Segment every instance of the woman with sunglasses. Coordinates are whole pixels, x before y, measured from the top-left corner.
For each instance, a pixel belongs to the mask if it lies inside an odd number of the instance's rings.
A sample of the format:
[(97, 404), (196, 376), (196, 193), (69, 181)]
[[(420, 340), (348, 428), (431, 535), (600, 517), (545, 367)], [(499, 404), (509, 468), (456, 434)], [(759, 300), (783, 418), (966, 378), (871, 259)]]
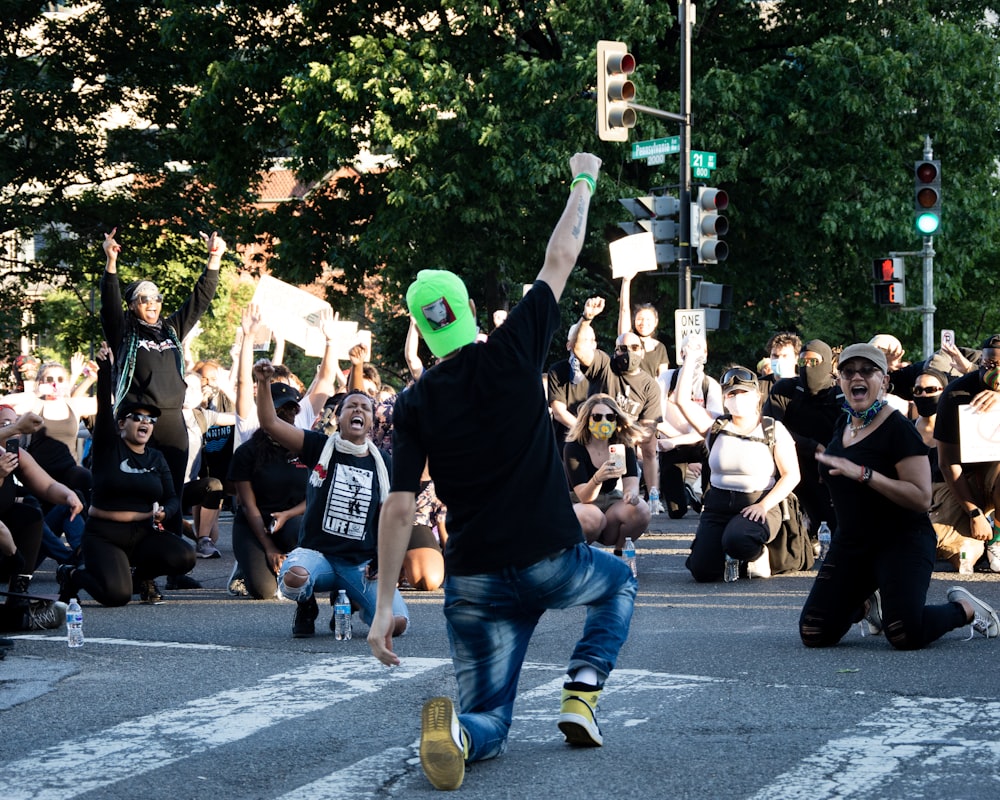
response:
[[(188, 435), (182, 411), (186, 388), (182, 341), (209, 307), (216, 291), (222, 257), (227, 245), (218, 234), (202, 235), (208, 250), (207, 268), (198, 279), (191, 295), (179, 309), (167, 317), (162, 316), (162, 296), (156, 284), (148, 280), (134, 281), (125, 288), (124, 297), (127, 313), (122, 309), (122, 296), (117, 271), (117, 259), (121, 248), (115, 239), (115, 229), (105, 236), (103, 247), (107, 261), (101, 281), (101, 320), (104, 333), (113, 354), (116, 373), (115, 404), (116, 411), (125, 403), (149, 403), (159, 408), (160, 413), (151, 443), (162, 453), (169, 466), (177, 497), (182, 494), (187, 463)], [(180, 536), (183, 519), (178, 505), (177, 510), (166, 518), (165, 527)], [(172, 587), (168, 579), (168, 588), (185, 588), (198, 586), (189, 579)]]
[[(767, 545), (777, 535), (782, 519), (782, 503), (800, 481), (794, 441), (782, 423), (760, 416), (761, 392), (755, 372), (743, 366), (734, 366), (726, 370), (720, 381), (726, 414), (717, 419), (691, 399), (691, 383), (699, 353), (690, 349), (679, 374), (677, 398), (678, 405), (693, 427), (708, 439), (710, 477), (697, 530), (686, 565), (697, 582), (711, 582), (737, 577), (741, 562), (747, 562), (746, 573), (752, 577), (771, 577), (770, 557)], [(727, 576), (727, 563), (731, 571)]]
[[(616, 555), (620, 555), (626, 539), (637, 540), (646, 530), (651, 517), (649, 505), (641, 498), (635, 447), (644, 435), (608, 394), (599, 393), (590, 396), (577, 410), (577, 421), (567, 435), (563, 458), (570, 486), (574, 510), (588, 542), (612, 547)], [(624, 451), (624, 465), (611, 457), (609, 445), (620, 445)]]
[(92, 437), (93, 497), (84, 531), (82, 548), (85, 567), (61, 566), (56, 571), (63, 603), (84, 589), (93, 599), (105, 606), (121, 606), (127, 604), (133, 593), (133, 579), (140, 588), (140, 600), (151, 605), (162, 601), (154, 579), (162, 574), (184, 574), (196, 564), (194, 550), (179, 537), (165, 531), (162, 522), (178, 511), (179, 503), (170, 471), (162, 454), (149, 445), (160, 416), (160, 408), (147, 401), (125, 400), (115, 412), (112, 402), (111, 350), (103, 341), (98, 356), (98, 408)]
[(967, 625), (987, 638), (1000, 635), (1000, 620), (994, 610), (960, 586), (949, 589), (945, 604), (924, 605), (935, 561), (936, 538), (927, 511), (931, 501), (931, 471), (926, 446), (910, 421), (884, 403), (889, 381), (886, 354), (870, 344), (853, 344), (843, 350), (839, 359), (839, 383), (845, 397), (844, 415), (825, 451), (817, 456), (824, 482), (828, 485), (839, 521), (830, 548), (799, 618), (801, 641), (811, 648), (837, 645), (853, 624), (864, 619), (872, 634), (884, 632), (892, 647), (903, 650), (921, 649), (949, 631)]

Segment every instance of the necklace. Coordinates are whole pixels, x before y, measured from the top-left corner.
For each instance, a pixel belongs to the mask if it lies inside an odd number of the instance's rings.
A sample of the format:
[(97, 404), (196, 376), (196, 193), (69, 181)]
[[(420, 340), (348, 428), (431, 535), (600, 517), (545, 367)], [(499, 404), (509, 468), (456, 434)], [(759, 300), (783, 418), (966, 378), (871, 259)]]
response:
[(861, 424), (856, 426), (849, 419), (852, 438), (856, 438), (859, 432), (870, 425), (876, 418), (880, 410), (887, 405), (886, 401), (879, 399), (871, 406), (863, 412), (859, 412), (852, 409), (845, 399), (842, 408), (853, 418), (862, 420)]
[(860, 424), (856, 426), (852, 424), (850, 426), (850, 431), (852, 438), (856, 438), (859, 432), (870, 425), (874, 420), (875, 416), (870, 417), (872, 418), (867, 419)]

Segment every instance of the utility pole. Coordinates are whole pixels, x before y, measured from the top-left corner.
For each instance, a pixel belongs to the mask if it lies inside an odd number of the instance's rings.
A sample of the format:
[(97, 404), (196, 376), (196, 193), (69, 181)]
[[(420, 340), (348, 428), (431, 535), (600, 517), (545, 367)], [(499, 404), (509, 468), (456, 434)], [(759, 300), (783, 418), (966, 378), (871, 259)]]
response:
[(680, 212), (679, 217), (678, 262), (679, 270), (678, 305), (686, 310), (692, 308), (692, 285), (690, 231), (691, 209), (691, 53), (691, 32), (693, 28), (695, 8), (691, 0), (679, 0), (680, 46), (680, 103), (681, 107), (679, 185)]
[[(921, 311), (922, 316), (923, 352), (925, 359), (929, 359), (935, 351), (934, 332), (934, 289), (933, 285), (934, 261), (933, 236), (923, 236), (922, 260), (923, 282), (923, 301)], [(929, 161), (933, 159), (932, 141), (929, 135), (925, 135), (923, 154), (924, 159)]]

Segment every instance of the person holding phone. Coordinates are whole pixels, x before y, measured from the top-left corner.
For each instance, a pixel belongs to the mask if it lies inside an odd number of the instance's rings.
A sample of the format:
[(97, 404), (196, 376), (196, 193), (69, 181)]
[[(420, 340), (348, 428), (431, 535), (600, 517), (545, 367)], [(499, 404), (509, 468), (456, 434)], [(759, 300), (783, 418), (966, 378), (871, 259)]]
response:
[[(77, 493), (49, 475), (26, 449), (19, 447), (19, 435), (36, 432), (41, 426), (42, 420), (38, 415), (31, 413), (20, 416), (11, 405), (0, 405), (0, 434), (6, 444), (0, 458), (0, 524), (10, 533), (12, 547), (5, 553), (0, 547), (0, 581), (8, 581), (8, 591), (17, 594), (27, 594), (38, 559), (43, 533), (43, 516), (37, 504), (22, 502), (24, 494), (29, 494), (39, 501), (55, 505), (65, 505), (72, 519), (84, 509)], [(7, 603), (28, 607), (28, 601), (23, 598), (8, 598)]]
[[(613, 547), (616, 554), (620, 555), (626, 538), (638, 539), (647, 528), (651, 517), (649, 505), (641, 498), (635, 446), (643, 434), (609, 394), (591, 395), (579, 408), (576, 422), (567, 436), (563, 459), (570, 486), (574, 511), (580, 523), (587, 541)], [(620, 446), (622, 453), (612, 454), (609, 448)]]

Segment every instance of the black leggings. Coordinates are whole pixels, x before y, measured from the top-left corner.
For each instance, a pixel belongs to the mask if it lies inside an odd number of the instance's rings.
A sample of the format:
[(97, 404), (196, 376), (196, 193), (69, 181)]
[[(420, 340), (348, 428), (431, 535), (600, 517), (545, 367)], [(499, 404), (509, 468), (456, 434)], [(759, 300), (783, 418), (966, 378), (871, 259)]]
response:
[(965, 612), (958, 603), (948, 602), (937, 605), (924, 605), (935, 561), (936, 537), (928, 523), (927, 529), (902, 533), (870, 531), (872, 541), (863, 545), (847, 543), (839, 536), (835, 537), (801, 613), (799, 624), (800, 638), (808, 647), (828, 647), (838, 643), (854, 623), (862, 619), (864, 602), (876, 589), (880, 590), (884, 632), (890, 644), (900, 650), (921, 649), (947, 632), (967, 624)]
[(780, 504), (768, 512), (765, 523), (754, 522), (739, 515), (742, 509), (758, 501), (766, 492), (746, 493), (710, 487), (704, 497), (704, 505), (690, 553), (685, 564), (697, 582), (715, 582), (723, 579), (726, 555), (741, 561), (753, 561), (762, 555), (767, 543), (773, 539), (781, 524), (782, 511)]
[(163, 521), (165, 529), (181, 536), (183, 528), (183, 512), (181, 506), (187, 466), (188, 444), (187, 430), (183, 419), (182, 410), (178, 408), (174, 409), (161, 408), (161, 414), (156, 423), (150, 445), (161, 451), (170, 470), (174, 485), (175, 493), (178, 499), (178, 509), (175, 515)]
[(132, 566), (137, 581), (147, 580), (160, 575), (184, 574), (194, 568), (196, 558), (192, 547), (180, 538), (170, 533), (153, 528), (149, 520), (132, 523), (121, 523), (91, 517), (87, 521), (83, 537), (83, 551), (85, 567), (72, 572), (72, 584), (75, 590), (83, 589), (100, 604), (106, 606), (123, 606), (131, 600), (133, 583)]
[[(244, 515), (239, 511), (234, 518), (232, 529), (232, 544), (234, 555), (244, 575), (245, 582), (249, 595), (255, 599), (273, 599), (277, 590), (277, 579), (267, 560), (265, 550), (250, 528)], [(279, 550), (286, 554), (297, 546), (302, 516), (290, 518), (272, 538)]]
[[(0, 514), (0, 520), (9, 528), (18, 551), (24, 559), (25, 565), (23, 569), (25, 574), (29, 574), (33, 572), (38, 560), (42, 538), (42, 513), (34, 504), (14, 503)], [(12, 576), (6, 575), (0, 575), (0, 579), (5, 581)]]

